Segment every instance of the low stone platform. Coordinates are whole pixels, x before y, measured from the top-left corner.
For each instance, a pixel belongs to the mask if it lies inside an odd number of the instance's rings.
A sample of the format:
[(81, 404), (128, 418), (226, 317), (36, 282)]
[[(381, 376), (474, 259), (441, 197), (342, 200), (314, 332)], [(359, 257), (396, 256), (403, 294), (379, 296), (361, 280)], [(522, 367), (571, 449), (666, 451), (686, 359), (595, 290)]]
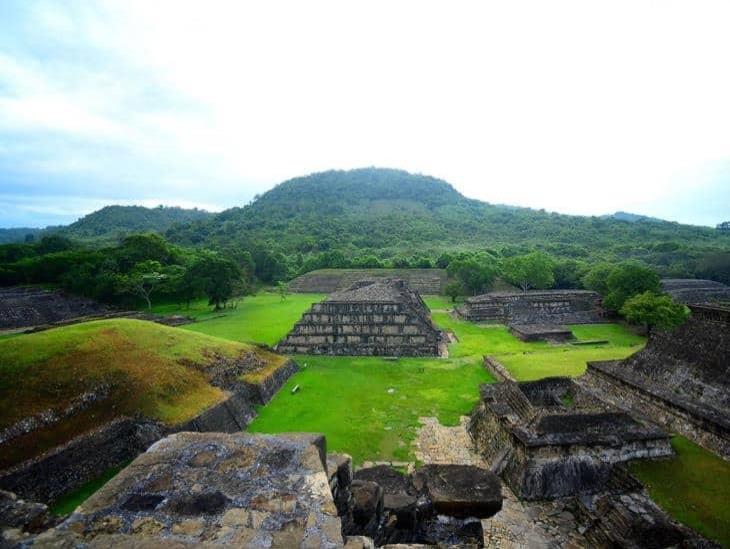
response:
[(730, 304), (730, 286), (712, 280), (696, 279), (661, 279), (662, 289), (677, 301), (688, 305), (717, 304), (723, 303)]
[(574, 338), (572, 331), (564, 326), (545, 323), (539, 324), (511, 324), (508, 328), (511, 333), (523, 341), (546, 341), (563, 342), (568, 341)]
[(532, 382), (506, 382), (481, 386), (481, 401), (472, 415), (469, 429), (477, 449), (519, 497), (527, 499), (546, 499), (598, 492), (610, 478), (613, 465), (633, 459), (673, 455), (669, 435), (661, 429), (600, 401), (569, 378), (547, 378)]
[(537, 290), (524, 292), (493, 292), (468, 298), (456, 311), (457, 316), (469, 321), (476, 322), (511, 324), (538, 324), (543, 323), (566, 324), (577, 324), (603, 322), (603, 316), (600, 297), (596, 292), (582, 290)]
[(323, 436), (302, 434), (277, 436), (188, 432), (172, 435), (156, 443), (83, 504), (61, 525), (35, 538), (36, 545), (65, 543), (74, 546), (85, 544), (94, 547), (184, 546), (199, 544), (251, 547), (342, 547), (344, 543), (340, 521), (330, 488), (326, 465), (325, 442)]
[(345, 290), (361, 280), (367, 279), (390, 278), (399, 278), (405, 280), (408, 285), (420, 294), (429, 295), (443, 295), (447, 280), (447, 273), (445, 269), (383, 269), (321, 269), (310, 272), (293, 279), (289, 284), (290, 291), (298, 293), (321, 293), (326, 294)]

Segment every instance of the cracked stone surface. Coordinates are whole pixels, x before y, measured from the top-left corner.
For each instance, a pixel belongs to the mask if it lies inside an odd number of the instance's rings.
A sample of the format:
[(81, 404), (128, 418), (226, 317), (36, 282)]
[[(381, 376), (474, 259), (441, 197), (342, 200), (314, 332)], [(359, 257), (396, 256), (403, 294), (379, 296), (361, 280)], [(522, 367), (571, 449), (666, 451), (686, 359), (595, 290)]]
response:
[(35, 538), (36, 546), (123, 545), (206, 545), (280, 547), (343, 547), (341, 522), (332, 496), (325, 461), (325, 438), (320, 435), (296, 434), (272, 436), (264, 435), (184, 432), (172, 435), (156, 443), (83, 504), (63, 524)]

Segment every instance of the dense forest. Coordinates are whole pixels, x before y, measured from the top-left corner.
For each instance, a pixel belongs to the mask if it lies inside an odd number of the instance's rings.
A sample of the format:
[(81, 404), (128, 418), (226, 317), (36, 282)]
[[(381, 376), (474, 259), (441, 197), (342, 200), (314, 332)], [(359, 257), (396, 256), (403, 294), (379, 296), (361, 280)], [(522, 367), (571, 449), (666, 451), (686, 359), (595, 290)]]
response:
[[(179, 244), (210, 247), (232, 246), (250, 249), (261, 247), (273, 253), (281, 253), (301, 265), (319, 256), (318, 267), (339, 267), (343, 256), (356, 264), (364, 258), (375, 258), (407, 266), (408, 261), (427, 267), (424, 257), (434, 261), (444, 252), (459, 250), (488, 250), (507, 256), (540, 250), (560, 258), (586, 262), (639, 260), (655, 267), (662, 276), (692, 277), (719, 252), (730, 252), (730, 235), (714, 229), (643, 218), (571, 216), (523, 208), (497, 206), (464, 197), (445, 181), (397, 170), (369, 168), (346, 171), (330, 171), (285, 181), (243, 208), (232, 208), (208, 219), (172, 227), (167, 233), (168, 239)], [(327, 254), (336, 258), (328, 265)]]
[(318, 268), (436, 267), (448, 269), (454, 283), (449, 288), (450, 295), (471, 294), (488, 289), (498, 277), (522, 288), (593, 288), (608, 296), (611, 290), (604, 285), (611, 272), (621, 265), (625, 272), (653, 273), (660, 277), (698, 277), (730, 283), (730, 234), (726, 231), (618, 214), (614, 217), (579, 217), (490, 204), (466, 198), (445, 181), (396, 170), (370, 168), (347, 171), (329, 171), (286, 181), (244, 206), (213, 214), (197, 210), (110, 206), (89, 215), (71, 225), (31, 234), (21, 242), (0, 245), (0, 284), (42, 283), (55, 285), (105, 301), (118, 302), (164, 298), (186, 301), (205, 294), (218, 307), (233, 295), (241, 295), (260, 284), (277, 284)]

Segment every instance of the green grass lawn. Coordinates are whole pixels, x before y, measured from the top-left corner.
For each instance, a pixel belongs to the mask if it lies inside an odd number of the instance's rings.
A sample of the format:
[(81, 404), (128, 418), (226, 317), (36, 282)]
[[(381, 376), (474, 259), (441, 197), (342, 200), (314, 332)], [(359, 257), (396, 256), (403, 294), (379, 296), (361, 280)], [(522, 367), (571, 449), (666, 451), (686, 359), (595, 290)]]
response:
[(672, 438), (672, 445), (677, 453), (676, 458), (651, 461), (642, 460), (631, 464), (630, 469), (647, 487), (652, 498), (673, 517), (708, 537), (717, 541), (726, 547), (730, 547), (730, 464), (688, 440), (680, 436)]
[(87, 482), (78, 488), (65, 494), (53, 503), (50, 507), (51, 513), (58, 516), (66, 515), (72, 512), (87, 499), (102, 487), (115, 476), (131, 462), (131, 460), (116, 467), (111, 468), (98, 477)]
[(314, 303), (322, 300), (326, 296), (319, 294), (291, 294), (284, 300), (276, 293), (262, 292), (252, 296), (247, 296), (233, 309), (227, 309), (215, 313), (205, 300), (194, 301), (189, 308), (171, 304), (153, 307), (153, 311), (160, 314), (181, 314), (193, 317), (197, 322), (183, 327), (186, 329), (240, 342), (253, 342), (273, 345), (283, 338), (305, 311)]
[[(259, 410), (259, 414), (249, 427), (248, 431), (271, 433), (293, 431), (320, 432), (326, 434), (328, 449), (350, 453), (357, 464), (367, 460), (414, 460), (411, 443), (417, 433), (419, 416), (436, 416), (445, 425), (455, 425), (460, 415), (467, 414), (478, 400), (478, 385), (492, 380), (477, 360), (463, 360), (402, 358), (395, 361), (372, 357), (342, 357), (300, 356), (295, 359), (304, 368), (290, 379), (286, 385), (268, 405)], [(295, 384), (300, 386), (300, 392), (290, 394)]]

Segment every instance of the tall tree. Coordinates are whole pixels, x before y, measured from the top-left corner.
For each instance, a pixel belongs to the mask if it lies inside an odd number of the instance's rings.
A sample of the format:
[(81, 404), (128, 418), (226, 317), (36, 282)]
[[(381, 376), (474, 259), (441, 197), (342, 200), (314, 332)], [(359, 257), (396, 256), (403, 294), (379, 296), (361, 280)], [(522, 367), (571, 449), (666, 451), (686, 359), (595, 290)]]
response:
[(213, 305), (216, 310), (220, 310), (233, 295), (241, 276), (240, 268), (230, 259), (214, 252), (204, 252), (191, 267), (191, 275), (203, 289), (209, 300), (209, 305)]
[(627, 299), (621, 308), (620, 312), (631, 324), (643, 324), (649, 333), (655, 328), (664, 329), (670, 329), (681, 325), (688, 318), (690, 311), (685, 305), (676, 302), (668, 295), (647, 291)]
[(466, 290), (474, 295), (487, 290), (493, 283), (499, 273), (499, 269), (497, 261), (494, 257), (484, 252), (480, 252), (467, 257), (454, 260), (449, 264), (447, 271), (451, 277), (457, 279)]
[(633, 262), (625, 262), (615, 267), (608, 276), (606, 284), (607, 286), (607, 293), (604, 299), (604, 306), (613, 311), (618, 312), (627, 300), (636, 295), (649, 291), (656, 293), (660, 293), (660, 279), (656, 272), (650, 268), (639, 263)]
[(506, 259), (503, 264), (503, 274), (508, 281), (518, 286), (524, 291), (531, 289), (543, 289), (552, 287), (554, 283), (553, 265), (553, 261), (550, 256), (541, 252), (532, 252), (525, 255), (511, 257)]
[(151, 260), (147, 260), (136, 264), (128, 275), (122, 275), (123, 279), (122, 287), (123, 291), (144, 299), (147, 305), (149, 311), (152, 309), (151, 295), (163, 284), (167, 277), (163, 272), (162, 265), (157, 261)]

